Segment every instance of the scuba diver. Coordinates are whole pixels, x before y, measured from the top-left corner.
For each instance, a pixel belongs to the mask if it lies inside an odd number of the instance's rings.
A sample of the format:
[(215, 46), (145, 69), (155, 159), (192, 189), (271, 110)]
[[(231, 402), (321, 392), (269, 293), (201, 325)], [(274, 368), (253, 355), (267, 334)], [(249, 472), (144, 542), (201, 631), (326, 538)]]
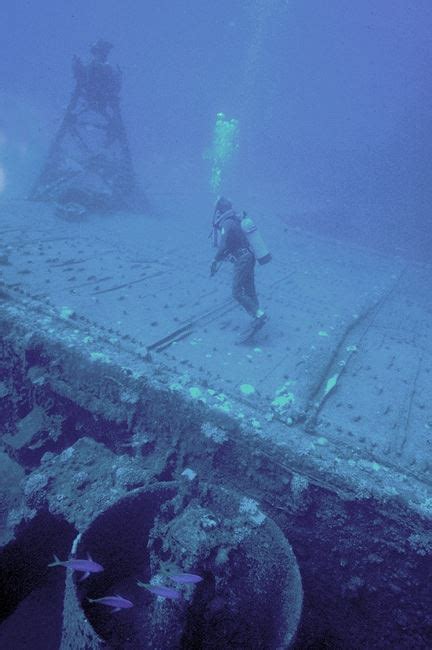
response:
[(232, 286), (232, 296), (246, 311), (254, 319), (244, 334), (247, 338), (264, 325), (268, 318), (264, 311), (260, 309), (255, 286), (254, 272), (256, 256), (260, 263), (265, 263), (272, 258), (266, 249), (264, 255), (257, 255), (253, 249), (247, 233), (247, 228), (242, 223), (247, 221), (252, 225), (254, 234), (257, 230), (251, 220), (240, 216), (234, 211), (232, 204), (227, 198), (221, 197), (216, 204), (213, 217), (213, 227), (212, 232), (214, 245), (218, 249), (211, 265), (210, 276), (214, 276), (223, 261), (230, 261), (234, 264)]

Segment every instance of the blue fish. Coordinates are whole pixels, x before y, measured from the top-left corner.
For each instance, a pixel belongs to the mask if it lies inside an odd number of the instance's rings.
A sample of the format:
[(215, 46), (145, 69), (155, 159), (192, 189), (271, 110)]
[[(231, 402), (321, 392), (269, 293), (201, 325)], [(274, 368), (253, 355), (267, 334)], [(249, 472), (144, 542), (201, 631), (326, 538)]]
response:
[(170, 587), (167, 587), (163, 585), (154, 585), (137, 581), (137, 585), (148, 590), (152, 593), (158, 596), (169, 599), (178, 600), (182, 598), (182, 594), (177, 590)]
[(104, 567), (96, 562), (94, 562), (89, 554), (87, 554), (88, 560), (77, 559), (73, 559), (62, 561), (54, 554), (54, 562), (48, 565), (49, 567), (58, 566), (62, 566), (72, 570), (84, 573), (84, 576), (79, 580), (81, 581), (85, 580), (91, 573), (98, 573), (104, 570)]
[(96, 598), (98, 599), (86, 598), (91, 603), (95, 603), (105, 605), (113, 608), (112, 613), (118, 612), (123, 609), (127, 609), (133, 607), (133, 604), (130, 600), (126, 599), (119, 595), (111, 596)]
[(173, 581), (179, 584), (195, 584), (200, 582), (204, 579), (202, 577), (196, 574), (183, 572), (179, 567), (174, 564), (167, 563), (162, 565), (159, 573), (168, 577)]

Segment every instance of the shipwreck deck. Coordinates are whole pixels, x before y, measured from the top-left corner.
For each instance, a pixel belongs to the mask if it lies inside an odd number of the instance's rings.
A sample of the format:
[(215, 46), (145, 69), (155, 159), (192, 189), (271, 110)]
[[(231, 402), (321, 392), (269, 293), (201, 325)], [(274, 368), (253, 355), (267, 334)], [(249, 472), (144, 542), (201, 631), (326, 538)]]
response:
[(2, 308), (23, 310), (47, 336), (63, 337), (69, 346), (85, 349), (91, 359), (103, 363), (116, 362), (150, 374), (162, 368), (169, 378), (169, 389), (241, 420), (245, 429), (288, 450), (293, 468), (318, 482), (364, 496), (369, 493), (386, 500), (399, 499), (425, 517), (432, 514), (432, 481), (430, 477), (432, 438), (432, 404), (429, 398), (432, 381), (432, 318), (429, 282), (430, 268), (320, 238), (260, 219), (274, 258), (270, 265), (257, 268), (257, 283), (261, 301), (271, 318), (252, 345), (235, 346), (235, 336), (248, 319), (230, 297), (230, 269), (228, 264), (211, 280), (208, 271), (212, 256), (206, 220), (133, 216), (99, 217), (83, 222), (68, 222), (57, 219), (50, 208), (42, 204), (17, 202), (1, 205), (0, 281), (7, 298)]

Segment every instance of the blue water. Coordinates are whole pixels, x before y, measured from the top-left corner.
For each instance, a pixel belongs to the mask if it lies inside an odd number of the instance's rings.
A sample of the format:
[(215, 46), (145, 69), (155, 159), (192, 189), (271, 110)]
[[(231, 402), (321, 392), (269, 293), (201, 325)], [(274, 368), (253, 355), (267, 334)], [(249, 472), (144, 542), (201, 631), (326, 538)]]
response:
[(0, 24), (2, 99), (0, 107), (2, 194), (5, 198), (25, 195), (41, 166), (72, 90), (71, 60), (74, 53), (86, 60), (89, 46), (100, 36), (116, 44), (110, 61), (119, 64), (124, 74), (123, 111), (139, 181), (149, 193), (198, 210), (214, 201), (209, 190), (209, 164), (203, 156), (210, 146), (216, 113), (222, 111), (240, 122), (240, 145), (235, 167), (231, 170), (226, 189), (237, 200), (255, 201), (262, 211), (282, 215), (300, 227), (315, 228), (359, 241), (371, 243), (427, 259), (431, 235), (428, 219), (431, 196), (431, 94), (430, 75), (432, 8), (430, 1), (383, 0), (379, 2), (272, 0), (173, 3), (169, 1), (59, 0), (41, 3), (4, 0)]

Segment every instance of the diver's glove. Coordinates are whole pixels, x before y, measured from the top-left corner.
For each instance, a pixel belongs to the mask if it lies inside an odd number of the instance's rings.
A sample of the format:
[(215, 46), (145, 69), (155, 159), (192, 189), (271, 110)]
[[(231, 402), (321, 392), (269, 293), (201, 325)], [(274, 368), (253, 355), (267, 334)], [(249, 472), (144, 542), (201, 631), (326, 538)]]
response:
[(214, 260), (211, 265), (210, 272), (210, 276), (213, 277), (216, 273), (219, 267), (218, 261)]

